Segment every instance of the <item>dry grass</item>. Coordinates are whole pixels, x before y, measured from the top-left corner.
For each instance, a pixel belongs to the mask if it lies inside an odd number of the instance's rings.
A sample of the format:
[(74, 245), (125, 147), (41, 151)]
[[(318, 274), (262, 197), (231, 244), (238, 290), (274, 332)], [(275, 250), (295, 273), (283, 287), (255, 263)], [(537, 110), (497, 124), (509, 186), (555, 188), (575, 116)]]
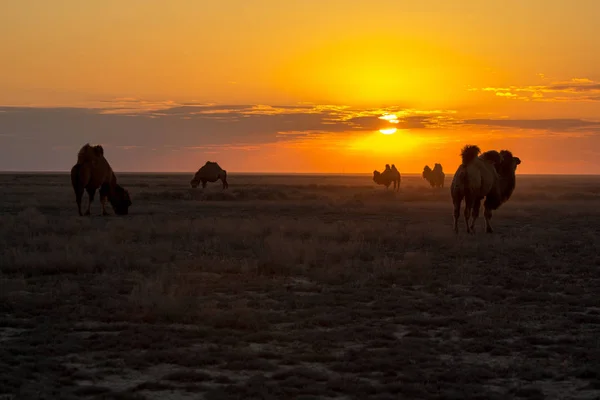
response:
[(484, 235), (481, 224), (477, 236), (453, 235), (449, 188), (432, 189), (418, 176), (404, 176), (399, 194), (374, 185), (368, 177), (264, 177), (231, 175), (228, 192), (213, 183), (205, 191), (188, 189), (189, 175), (122, 175), (119, 180), (131, 191), (133, 203), (129, 217), (101, 217), (98, 201), (92, 206), (93, 217), (79, 217), (67, 175), (0, 175), (0, 397), (15, 398), (189, 399), (270, 398), (432, 398), (483, 399), (505, 398), (592, 399), (600, 396), (600, 239), (600, 177), (519, 177), (514, 197), (493, 216), (495, 235)]

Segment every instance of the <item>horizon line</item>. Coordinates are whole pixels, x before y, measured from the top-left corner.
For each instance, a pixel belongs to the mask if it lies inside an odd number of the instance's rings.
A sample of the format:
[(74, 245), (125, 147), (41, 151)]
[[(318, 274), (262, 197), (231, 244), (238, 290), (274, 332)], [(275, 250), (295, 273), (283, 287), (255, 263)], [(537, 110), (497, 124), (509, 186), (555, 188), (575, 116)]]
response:
[[(228, 171), (228, 175), (309, 175), (319, 175), (340, 176), (365, 175), (370, 176), (373, 172), (254, 172)], [(33, 170), (0, 170), (0, 175), (17, 174), (44, 174), (48, 175), (55, 174), (69, 174), (71, 170), (49, 170), (45, 171)], [(119, 174), (162, 175), (182, 175), (195, 174), (195, 171), (184, 172), (178, 171), (119, 171)], [(520, 176), (573, 176), (600, 177), (600, 173), (519, 173)], [(423, 172), (401, 172), (401, 175), (416, 175), (420, 176)], [(454, 176), (454, 173), (446, 173), (446, 175)]]

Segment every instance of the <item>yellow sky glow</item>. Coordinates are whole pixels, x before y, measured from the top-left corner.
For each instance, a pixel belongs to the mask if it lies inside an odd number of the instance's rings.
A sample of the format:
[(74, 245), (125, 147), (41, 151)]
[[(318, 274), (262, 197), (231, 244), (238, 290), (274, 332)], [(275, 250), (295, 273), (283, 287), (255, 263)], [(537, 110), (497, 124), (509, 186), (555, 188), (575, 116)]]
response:
[[(446, 170), (453, 170), (459, 161), (458, 152), (465, 143), (477, 143), (483, 148), (509, 148), (524, 161), (518, 170), (527, 173), (600, 173), (600, 51), (600, 37), (595, 30), (600, 1), (580, 0), (575, 8), (563, 1), (540, 0), (489, 2), (474, 0), (399, 2), (395, 0), (306, 2), (302, 0), (215, 1), (175, 0), (167, 3), (156, 0), (60, 0), (23, 0), (4, 3), (0, 20), (0, 169), (68, 169), (68, 156), (86, 141), (103, 143), (117, 170), (193, 170), (207, 159), (219, 159), (230, 171), (363, 172), (394, 162), (402, 172), (420, 172), (425, 164), (441, 162)], [(21, 111), (6, 107), (33, 107)]]

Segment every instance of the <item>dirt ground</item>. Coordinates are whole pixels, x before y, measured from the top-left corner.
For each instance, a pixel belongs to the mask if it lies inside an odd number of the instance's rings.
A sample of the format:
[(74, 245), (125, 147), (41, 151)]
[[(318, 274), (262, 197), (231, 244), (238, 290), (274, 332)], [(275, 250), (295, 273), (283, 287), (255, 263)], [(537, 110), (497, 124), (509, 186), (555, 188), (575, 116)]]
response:
[(459, 236), (453, 234), (449, 175), (444, 189), (432, 189), (418, 176), (404, 176), (398, 194), (374, 184), (369, 176), (258, 176), (229, 174), (230, 189), (222, 191), (219, 182), (194, 190), (189, 187), (190, 175), (118, 175), (121, 183), (131, 191), (133, 204), (128, 217), (100, 216), (99, 198), (94, 201), (91, 217), (79, 217), (68, 175), (2, 174), (0, 178), (0, 399), (306, 399), (315, 398), (348, 399), (600, 399), (600, 177), (519, 177), (513, 198), (493, 215), (494, 234), (485, 234), (481, 217), (476, 235), (467, 235), (461, 219)]

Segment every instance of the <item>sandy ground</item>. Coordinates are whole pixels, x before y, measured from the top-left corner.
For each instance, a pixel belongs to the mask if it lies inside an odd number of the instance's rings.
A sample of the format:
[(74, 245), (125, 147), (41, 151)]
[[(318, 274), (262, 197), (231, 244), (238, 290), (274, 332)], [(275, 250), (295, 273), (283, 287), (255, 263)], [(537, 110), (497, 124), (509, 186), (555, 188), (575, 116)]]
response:
[(222, 191), (219, 183), (210, 184), (205, 191), (189, 189), (189, 175), (119, 175), (120, 182), (131, 191), (133, 203), (129, 217), (101, 216), (97, 197), (90, 217), (78, 217), (68, 175), (0, 175), (0, 399), (254, 399), (326, 398), (337, 399), (507, 399), (600, 399), (600, 177), (519, 177), (513, 198), (493, 216), (494, 235), (484, 234), (482, 217), (475, 236), (467, 235), (461, 222), (458, 238), (452, 231), (452, 209), (447, 176), (445, 189), (431, 189), (419, 176), (404, 176), (399, 193), (375, 185), (369, 176), (229, 176), (230, 189)]

